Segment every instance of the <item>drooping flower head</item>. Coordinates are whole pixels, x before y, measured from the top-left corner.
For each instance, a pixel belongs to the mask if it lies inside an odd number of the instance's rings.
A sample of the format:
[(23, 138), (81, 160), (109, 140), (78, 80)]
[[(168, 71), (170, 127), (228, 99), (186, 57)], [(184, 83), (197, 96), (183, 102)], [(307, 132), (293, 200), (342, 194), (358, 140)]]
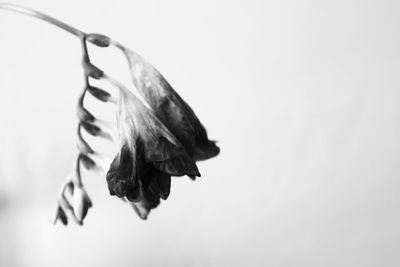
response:
[(118, 47), (125, 55), (129, 64), (132, 81), (139, 92), (151, 107), (159, 119), (179, 140), (185, 147), (189, 154), (195, 161), (200, 160), (205, 160), (218, 155), (220, 150), (214, 141), (209, 140), (206, 130), (190, 107), (179, 95), (156, 68), (144, 60), (141, 56), (118, 43), (114, 41), (114, 45)]
[(130, 201), (134, 203), (136, 210), (142, 218), (146, 218), (149, 211), (154, 208), (159, 204), (159, 198), (166, 199), (169, 194), (171, 176), (180, 176), (187, 175), (193, 178), (200, 175), (194, 161), (189, 155), (184, 147), (145, 104), (132, 93), (117, 82), (109, 78), (110, 81), (117, 85), (120, 89), (120, 95), (117, 122), (118, 131), (119, 131), (120, 150), (113, 161), (107, 175), (107, 180), (110, 193), (119, 197), (125, 197)]
[[(106, 178), (110, 194), (128, 201), (142, 219), (146, 219), (150, 211), (160, 205), (160, 199), (167, 199), (170, 193), (171, 181), (171, 176), (182, 176), (186, 175), (193, 179), (200, 175), (195, 162), (216, 156), (220, 152), (214, 141), (209, 140), (205, 129), (193, 111), (156, 69), (137, 54), (105, 36), (100, 34), (86, 34), (81, 39), (83, 53), (82, 64), (84, 71), (85, 84), (77, 105), (77, 113), (79, 120), (77, 135), (77, 145), (79, 152), (77, 159), (78, 167), (82, 164), (88, 170), (98, 169), (98, 163), (93, 159), (99, 156), (98, 152), (93, 150), (80, 131), (84, 130), (88, 134), (95, 137), (100, 137), (113, 141), (118, 145), (118, 151), (114, 157), (107, 173)], [(133, 83), (139, 94), (137, 95), (120, 83), (109, 76), (102, 70), (91, 63), (87, 49), (86, 40), (100, 47), (116, 46), (124, 53), (128, 61)], [(68, 217), (72, 217), (78, 224), (82, 224), (85, 217), (92, 203), (83, 186), (78, 168), (74, 179), (67, 179), (66, 188), (71, 184), (73, 204), (69, 203), (64, 189), (60, 195), (56, 218), (63, 223), (68, 223)], [(96, 118), (84, 105), (84, 98), (87, 92), (98, 100), (117, 104), (118, 108), (117, 117), (117, 137), (107, 121)], [(118, 88), (119, 96), (118, 100), (108, 92), (91, 84), (92, 79), (97, 80), (105, 80)]]

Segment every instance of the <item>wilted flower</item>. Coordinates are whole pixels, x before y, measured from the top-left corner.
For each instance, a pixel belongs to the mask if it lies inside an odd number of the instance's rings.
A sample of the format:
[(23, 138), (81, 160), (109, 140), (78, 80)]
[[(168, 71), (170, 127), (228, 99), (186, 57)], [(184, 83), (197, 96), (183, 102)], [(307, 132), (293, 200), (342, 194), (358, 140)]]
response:
[(87, 91), (93, 95), (94, 97), (103, 102), (108, 102), (108, 101), (112, 102), (116, 102), (115, 101), (109, 93), (97, 87), (92, 86), (88, 86), (87, 89)]
[(114, 44), (123, 51), (128, 61), (131, 75), (134, 85), (151, 107), (160, 120), (178, 139), (185, 147), (190, 156), (195, 160), (206, 160), (219, 154), (220, 148), (216, 146), (215, 142), (208, 139), (207, 133), (204, 127), (188, 104), (182, 99), (161, 74), (160, 72), (147, 62), (138, 54), (115, 42)]
[[(35, 10), (11, 4), (1, 3), (0, 8), (35, 17), (52, 24), (78, 37), (81, 43), (82, 53), (82, 65), (84, 72), (84, 87), (77, 104), (77, 115), (79, 119), (77, 134), (77, 146), (79, 150), (73, 174), (68, 177), (59, 195), (55, 223), (59, 220), (66, 226), (69, 218), (73, 218), (77, 223), (81, 225), (92, 203), (82, 183), (80, 168), (81, 163), (88, 170), (98, 169), (98, 165), (92, 158), (100, 155), (86, 142), (81, 133), (82, 127), (90, 135), (105, 138), (115, 142), (119, 141), (119, 151), (112, 162), (106, 178), (108, 183), (110, 194), (129, 200), (131, 204), (142, 219), (146, 219), (151, 209), (158, 207), (161, 198), (165, 200), (169, 196), (171, 183), (171, 176), (180, 176), (187, 175), (193, 179), (200, 175), (195, 162), (213, 157), (220, 152), (214, 141), (209, 140), (206, 131), (191, 108), (187, 104), (173, 89), (165, 79), (156, 69), (137, 54), (104, 35), (95, 33), (89, 34), (83, 32), (54, 18)], [(139, 100), (135, 95), (116, 81), (109, 77), (98, 67), (92, 64), (88, 52), (87, 41), (99, 47), (108, 47), (112, 44), (122, 50), (128, 60), (134, 85), (145, 100)], [(97, 118), (84, 106), (84, 98), (87, 91), (99, 101), (117, 103), (111, 94), (104, 90), (90, 85), (93, 79), (97, 80), (105, 79), (117, 86), (120, 90), (118, 120), (119, 140), (115, 139), (112, 129), (107, 128), (107, 122)]]
[[(131, 92), (117, 84), (121, 88), (120, 94), (118, 118), (117, 117), (120, 142), (120, 151), (114, 159), (107, 174), (107, 178), (110, 194), (120, 197), (125, 197), (137, 207), (136, 210), (141, 218), (145, 219), (149, 211), (154, 208), (160, 203), (159, 198), (167, 199), (169, 193), (171, 176), (180, 176), (187, 175), (193, 178), (200, 175), (194, 161), (187, 153), (185, 149), (181, 144), (147, 107)], [(111, 78), (110, 81), (116, 83)]]

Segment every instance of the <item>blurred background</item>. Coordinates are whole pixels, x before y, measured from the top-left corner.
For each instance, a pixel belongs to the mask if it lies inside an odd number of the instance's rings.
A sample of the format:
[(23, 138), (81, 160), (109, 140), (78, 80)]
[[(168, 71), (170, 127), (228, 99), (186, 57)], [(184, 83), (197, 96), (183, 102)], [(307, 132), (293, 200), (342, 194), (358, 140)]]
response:
[[(106, 34), (136, 51), (158, 68), (195, 111), (207, 129), (211, 139), (219, 140), (221, 154), (216, 158), (198, 164), (203, 177), (194, 182), (185, 177), (173, 179), (171, 197), (151, 213), (148, 221), (141, 221), (130, 207), (108, 193), (105, 177), (91, 173), (84, 173), (84, 182), (94, 204), (82, 226), (53, 224), (58, 191), (71, 169), (76, 155), (75, 140), (76, 128), (75, 105), (83, 84), (79, 41), (73, 36), (39, 20), (0, 10), (0, 237), (0, 266), (66, 266), (400, 266), (400, 141), (400, 34), (400, 1), (345, 0), (333, 1), (292, 0), (276, 1), (138, 1), (76, 1), (13, 1), (40, 10), (85, 31)], [(115, 50), (89, 47), (93, 62), (130, 85), (125, 59)], [(94, 114), (100, 117), (110, 116), (109, 109), (93, 103)], [(112, 151), (106, 144), (91, 139), (96, 148)]]

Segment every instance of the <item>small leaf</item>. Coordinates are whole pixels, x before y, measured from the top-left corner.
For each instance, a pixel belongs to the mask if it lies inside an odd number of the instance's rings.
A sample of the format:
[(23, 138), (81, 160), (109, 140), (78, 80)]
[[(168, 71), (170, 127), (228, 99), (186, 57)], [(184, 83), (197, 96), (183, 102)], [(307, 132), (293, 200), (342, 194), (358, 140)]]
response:
[(91, 86), (90, 85), (87, 89), (94, 97), (104, 102), (106, 102), (110, 100), (111, 96), (109, 93), (99, 88)]

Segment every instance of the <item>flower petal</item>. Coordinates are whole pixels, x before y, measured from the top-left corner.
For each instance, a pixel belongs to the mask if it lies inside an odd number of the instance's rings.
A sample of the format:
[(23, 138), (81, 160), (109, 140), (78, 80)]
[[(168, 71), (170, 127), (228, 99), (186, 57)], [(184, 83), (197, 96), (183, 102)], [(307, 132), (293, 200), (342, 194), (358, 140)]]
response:
[(124, 53), (128, 61), (133, 82), (139, 92), (151, 107), (154, 111), (156, 115), (177, 138), (183, 144), (190, 155), (196, 160), (205, 160), (214, 157), (219, 154), (219, 147), (212, 141), (208, 140), (207, 132), (191, 108), (179, 95), (166, 80), (157, 69), (147, 62), (138, 54), (120, 45), (118, 46)]
[(136, 212), (141, 219), (146, 220), (151, 210), (155, 208), (160, 204), (160, 200), (158, 196), (149, 190), (142, 190), (140, 195), (140, 199), (138, 201), (134, 202), (130, 202), (132, 207), (133, 207)]
[(130, 151), (128, 145), (123, 145), (121, 152), (117, 155), (115, 157), (106, 176), (107, 181), (110, 194), (115, 195), (119, 197), (123, 197), (128, 196), (132, 199), (135, 199), (139, 193), (138, 181), (136, 177), (136, 164), (134, 161), (133, 155)]
[(170, 193), (171, 180), (171, 176), (168, 175), (161, 172), (156, 173), (158, 174), (153, 175), (151, 182), (149, 186), (150, 191), (159, 196), (161, 199), (166, 200), (168, 197)]
[(118, 117), (120, 133), (120, 137), (122, 141), (132, 145), (132, 136), (137, 135), (142, 144), (146, 160), (152, 162), (155, 167), (160, 170), (174, 176), (181, 176), (185, 175), (194, 176), (200, 176), (199, 172), (195, 163), (191, 157), (187, 153), (185, 149), (182, 145), (146, 106), (132, 93), (128, 91), (123, 91), (121, 95)]

